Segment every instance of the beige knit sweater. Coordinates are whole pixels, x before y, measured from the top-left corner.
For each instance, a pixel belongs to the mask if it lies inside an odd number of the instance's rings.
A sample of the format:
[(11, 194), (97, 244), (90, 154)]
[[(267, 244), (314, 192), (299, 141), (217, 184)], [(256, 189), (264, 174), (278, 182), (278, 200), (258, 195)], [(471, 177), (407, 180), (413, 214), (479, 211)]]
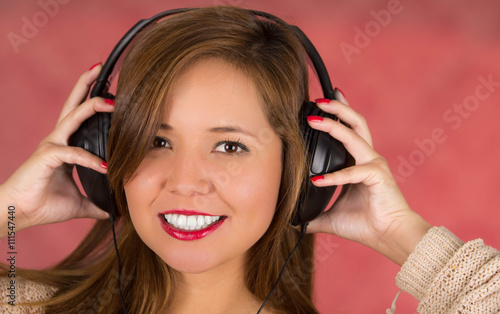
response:
[(435, 227), (430, 229), (402, 267), (396, 278), (397, 286), (414, 296), (420, 302), (417, 309), (418, 313), (500, 313), (500, 253), (491, 247), (487, 246), (479, 239), (464, 243), (444, 227)]
[[(396, 278), (397, 286), (412, 295), (420, 301), (417, 309), (418, 313), (500, 313), (500, 253), (496, 250), (485, 245), (480, 239), (464, 243), (444, 227), (435, 227), (430, 229), (402, 267)], [(47, 286), (26, 281), (16, 278), (16, 303), (38, 300), (48, 299), (55, 289)], [(41, 313), (43, 310), (18, 306), (5, 305), (9, 300), (5, 292), (9, 289), (9, 278), (0, 278), (1, 299), (3, 304), (0, 308), (0, 313)]]

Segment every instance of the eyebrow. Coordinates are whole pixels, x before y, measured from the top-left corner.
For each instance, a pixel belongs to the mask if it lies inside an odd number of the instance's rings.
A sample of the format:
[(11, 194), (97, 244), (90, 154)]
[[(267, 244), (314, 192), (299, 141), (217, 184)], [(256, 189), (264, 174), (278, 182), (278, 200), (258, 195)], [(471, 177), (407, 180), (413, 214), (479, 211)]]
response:
[[(209, 132), (214, 133), (239, 133), (252, 137), (256, 138), (256, 136), (250, 132), (244, 129), (239, 126), (233, 125), (226, 125), (228, 126), (214, 127), (208, 129)], [(173, 129), (170, 125), (161, 123), (163, 124), (160, 125), (160, 129), (169, 131)]]
[(162, 123), (160, 126), (160, 129), (163, 130), (168, 130), (166, 131), (172, 130), (172, 127), (166, 124)]

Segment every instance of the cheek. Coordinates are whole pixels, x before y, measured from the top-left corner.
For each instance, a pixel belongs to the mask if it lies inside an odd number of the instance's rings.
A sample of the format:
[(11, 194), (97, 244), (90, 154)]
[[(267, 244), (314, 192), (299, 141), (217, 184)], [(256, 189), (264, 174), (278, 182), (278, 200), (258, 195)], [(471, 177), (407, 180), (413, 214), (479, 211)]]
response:
[[(136, 228), (138, 224), (146, 224), (145, 218), (152, 215), (144, 215), (148, 210), (153, 202), (157, 198), (162, 185), (163, 180), (157, 167), (150, 163), (144, 162), (143, 161), (134, 174), (127, 183), (124, 188), (129, 211), (133, 223)], [(148, 223), (154, 223), (154, 221)]]
[(273, 160), (267, 158), (262, 160), (256, 160), (246, 165), (242, 165), (238, 175), (231, 176), (231, 181), (224, 190), (225, 197), (235, 210), (235, 217), (242, 217), (248, 226), (247, 230), (251, 230), (255, 228), (263, 233), (268, 227), (274, 215), (276, 207), (279, 192), (281, 177), (281, 164), (277, 163)]

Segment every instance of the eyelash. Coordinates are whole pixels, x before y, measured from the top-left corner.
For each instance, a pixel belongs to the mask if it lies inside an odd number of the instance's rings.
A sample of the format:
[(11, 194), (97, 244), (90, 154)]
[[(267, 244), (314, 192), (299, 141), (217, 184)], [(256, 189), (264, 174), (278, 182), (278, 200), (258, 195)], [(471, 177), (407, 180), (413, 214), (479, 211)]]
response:
[[(215, 151), (216, 153), (220, 153), (228, 155), (238, 155), (250, 152), (250, 151), (245, 144), (241, 142), (241, 139), (236, 140), (238, 141), (233, 141), (229, 139), (225, 139), (224, 141), (220, 141), (215, 144), (213, 148), (213, 150), (222, 145), (232, 145), (236, 146), (240, 149), (242, 150), (242, 151), (231, 153), (225, 152)], [(155, 142), (159, 140), (163, 142), (165, 142), (171, 145), (167, 139), (163, 137), (159, 136), (155, 136), (152, 143), (151, 148), (154, 149), (166, 148), (170, 148), (172, 147), (159, 146), (155, 146)]]
[(167, 142), (170, 145), (169, 141), (165, 138), (160, 136), (155, 136), (151, 145), (151, 148), (154, 149), (164, 148), (168, 148), (170, 147), (160, 146), (155, 146), (156, 142), (159, 140), (163, 142)]
[(241, 141), (241, 139), (236, 140), (238, 141), (234, 141), (227, 139), (223, 141), (221, 141), (215, 144), (214, 149), (218, 147), (223, 144), (228, 145), (232, 145), (236, 146), (242, 150), (242, 151), (232, 153), (222, 152), (217, 152), (220, 153), (234, 155), (238, 155), (249, 152), (249, 150), (246, 145), (244, 145)]

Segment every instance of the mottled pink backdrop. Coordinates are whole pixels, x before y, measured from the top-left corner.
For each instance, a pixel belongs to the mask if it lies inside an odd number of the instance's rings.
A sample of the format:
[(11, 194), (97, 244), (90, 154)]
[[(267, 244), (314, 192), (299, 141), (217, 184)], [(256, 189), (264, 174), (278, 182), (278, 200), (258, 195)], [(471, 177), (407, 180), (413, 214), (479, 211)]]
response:
[[(2, 96), (0, 120), (0, 182), (4, 181), (35, 149), (40, 140), (52, 130), (63, 102), (80, 74), (94, 64), (105, 59), (117, 40), (138, 20), (167, 9), (225, 4), (263, 10), (278, 15), (302, 28), (314, 43), (324, 59), (334, 84), (341, 87), (352, 106), (366, 117), (372, 130), (376, 149), (387, 158), (411, 207), (434, 225), (444, 225), (465, 240), (481, 237), (488, 244), (500, 249), (499, 220), (500, 130), (498, 126), (500, 91), (500, 44), (500, 2), (492, 0), (480, 1), (330, 1), (251, 1), (247, 0), (167, 1), (80, 1), (72, 0), (10, 1), (0, 0), (0, 61), (1, 77), (0, 92)], [(377, 253), (359, 245), (332, 236), (320, 235), (318, 242), (316, 289), (316, 303), (322, 313), (384, 313), (398, 290), (394, 282), (398, 267)], [(35, 227), (18, 233), (16, 239), (18, 253), (16, 266), (39, 268), (50, 266), (68, 254), (86, 234), (93, 222), (89, 220), (79, 220), (60, 224)], [(417, 303), (411, 296), (403, 293), (398, 302), (398, 313), (414, 313)], [(5, 262), (7, 245), (5, 240), (0, 243), (1, 260)]]

